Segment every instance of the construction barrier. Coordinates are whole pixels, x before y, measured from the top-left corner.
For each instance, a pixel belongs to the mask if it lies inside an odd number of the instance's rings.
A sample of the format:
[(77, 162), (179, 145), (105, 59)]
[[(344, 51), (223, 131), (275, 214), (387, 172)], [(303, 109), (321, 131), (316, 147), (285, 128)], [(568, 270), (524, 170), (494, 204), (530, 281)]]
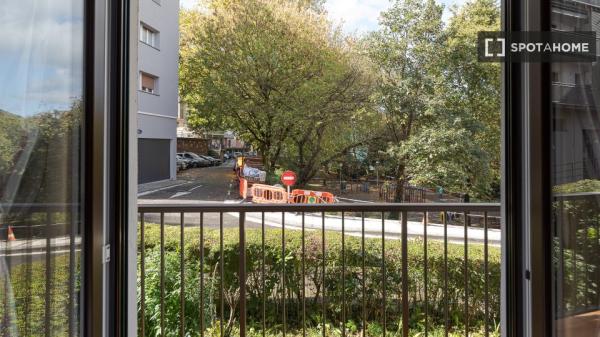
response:
[(239, 180), (239, 194), (241, 198), (245, 199), (247, 198), (248, 186), (248, 181), (245, 179), (240, 177)]
[(328, 192), (324, 192), (307, 190), (293, 190), (290, 197), (290, 203), (307, 204), (335, 203), (335, 198), (333, 194)]
[(260, 184), (254, 184), (250, 189), (250, 194), (252, 197), (252, 203), (271, 203), (282, 204), (288, 202), (287, 192), (284, 188), (266, 185)]

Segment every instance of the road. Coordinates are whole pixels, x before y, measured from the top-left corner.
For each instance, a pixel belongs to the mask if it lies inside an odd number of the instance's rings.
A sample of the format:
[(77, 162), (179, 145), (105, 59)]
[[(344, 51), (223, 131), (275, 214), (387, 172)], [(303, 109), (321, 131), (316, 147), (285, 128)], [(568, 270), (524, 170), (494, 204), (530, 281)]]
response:
[(158, 186), (153, 190), (144, 189), (143, 192), (138, 193), (138, 199), (142, 202), (149, 200), (177, 201), (186, 200), (186, 201), (211, 202), (222, 202), (226, 201), (239, 200), (233, 167), (234, 163), (232, 159), (219, 166), (189, 169), (178, 174), (177, 180), (165, 186)]
[[(191, 169), (183, 172), (173, 186), (145, 192), (140, 197), (140, 203), (149, 204), (166, 204), (171, 203), (190, 204), (222, 202), (227, 203), (240, 203), (241, 199), (237, 195), (237, 186), (232, 168), (233, 160), (217, 167)], [(381, 219), (375, 218), (365, 218), (365, 234), (370, 237), (381, 237)], [(362, 222), (360, 218), (346, 216), (345, 227), (348, 235), (361, 236)], [(301, 230), (302, 214), (293, 213), (285, 213), (285, 229), (296, 230)], [(448, 225), (448, 241), (456, 243), (464, 243), (464, 227)], [(386, 238), (393, 239), (400, 239), (400, 222), (396, 220), (386, 220)], [(322, 228), (323, 222), (320, 214), (305, 214), (305, 224), (307, 229), (318, 230)], [(282, 213), (265, 213), (265, 223), (266, 227), (282, 228)], [(220, 228), (220, 213), (204, 213), (203, 218), (204, 226), (208, 228)], [(418, 221), (408, 221), (408, 236), (412, 238), (422, 237), (424, 232), (424, 226)], [(336, 215), (325, 215), (325, 230), (341, 231), (341, 218)], [(246, 217), (245, 228), (260, 228), (262, 223), (262, 214), (247, 213)], [(428, 224), (428, 237), (434, 240), (442, 240), (444, 236), (442, 224)], [(234, 212), (223, 213), (223, 227), (239, 227), (239, 214)], [(474, 227), (468, 230), (468, 239), (470, 243), (483, 243), (484, 229)], [(200, 214), (194, 213), (185, 213), (183, 222), (186, 227), (200, 226)], [(181, 219), (181, 214), (164, 214), (164, 222), (168, 225), (180, 225)], [(500, 245), (500, 230), (490, 229), (488, 233), (490, 245)], [(160, 214), (144, 214), (144, 223), (160, 223)]]

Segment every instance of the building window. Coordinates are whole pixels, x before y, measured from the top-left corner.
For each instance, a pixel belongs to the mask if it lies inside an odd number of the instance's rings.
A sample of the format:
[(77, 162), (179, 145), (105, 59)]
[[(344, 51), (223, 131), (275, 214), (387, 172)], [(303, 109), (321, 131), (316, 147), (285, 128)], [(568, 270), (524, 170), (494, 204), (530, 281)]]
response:
[(155, 30), (144, 24), (141, 25), (140, 36), (140, 41), (155, 48), (159, 48), (159, 35), (158, 31)]
[(140, 73), (141, 83), (141, 91), (154, 94), (158, 94), (158, 78), (154, 76), (144, 73)]

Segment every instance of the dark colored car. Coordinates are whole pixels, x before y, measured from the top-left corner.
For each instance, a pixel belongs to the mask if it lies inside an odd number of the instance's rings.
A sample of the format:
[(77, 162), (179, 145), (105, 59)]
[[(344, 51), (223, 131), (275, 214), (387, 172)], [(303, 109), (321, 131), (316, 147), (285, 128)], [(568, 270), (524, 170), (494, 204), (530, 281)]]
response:
[(203, 157), (191, 152), (184, 152), (183, 155), (187, 158), (191, 159), (195, 164), (196, 166), (194, 167), (205, 167), (213, 165), (210, 161), (204, 158)]
[(176, 156), (177, 170), (180, 171), (185, 170), (190, 167), (191, 167), (192, 164), (190, 160), (184, 157), (182, 154), (178, 153)]
[(202, 162), (203, 161), (192, 156), (188, 153), (178, 153), (179, 157), (180, 156), (188, 162), (188, 168), (192, 168), (201, 167)]
[(221, 165), (222, 161), (221, 160), (210, 156), (204, 155), (197, 155), (205, 159), (210, 161), (212, 166), (216, 166)]

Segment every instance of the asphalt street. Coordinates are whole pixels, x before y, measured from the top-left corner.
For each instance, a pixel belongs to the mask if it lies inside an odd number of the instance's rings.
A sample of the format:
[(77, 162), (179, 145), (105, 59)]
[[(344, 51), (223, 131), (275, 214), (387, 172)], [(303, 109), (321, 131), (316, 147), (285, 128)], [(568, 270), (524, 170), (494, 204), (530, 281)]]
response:
[(153, 190), (144, 189), (143, 192), (138, 193), (138, 199), (141, 202), (161, 200), (165, 202), (175, 202), (184, 200), (188, 201), (207, 202), (219, 202), (239, 200), (237, 190), (237, 186), (233, 169), (234, 162), (230, 160), (219, 166), (189, 169), (179, 173), (176, 181), (168, 183), (164, 186), (158, 186)]
[[(167, 204), (171, 203), (190, 204), (222, 202), (227, 203), (241, 203), (242, 201), (238, 196), (238, 189), (235, 175), (233, 171), (233, 160), (218, 167), (200, 168), (187, 170), (181, 173), (176, 181), (169, 186), (158, 187), (154, 190), (145, 190), (139, 197), (139, 202), (146, 204)], [(216, 213), (203, 213), (203, 225), (208, 228), (219, 228), (222, 219), (224, 227), (239, 227), (239, 214), (234, 212), (220, 214)], [(366, 218), (365, 223), (365, 234), (370, 237), (381, 237), (381, 220), (376, 218)], [(302, 214), (293, 213), (285, 213), (285, 228), (292, 230), (301, 230)], [(450, 225), (448, 229), (448, 241), (460, 244), (464, 239), (464, 227)], [(397, 240), (400, 236), (400, 223), (396, 220), (386, 220), (386, 238)], [(349, 235), (361, 235), (361, 219), (346, 216), (346, 230)], [(306, 214), (306, 229), (319, 230), (324, 226), (320, 214)], [(341, 217), (334, 215), (325, 215), (325, 230), (341, 231)], [(282, 228), (282, 213), (265, 213), (265, 225), (269, 227)], [(419, 221), (408, 221), (408, 237), (422, 237), (424, 230), (423, 224)], [(439, 224), (430, 223), (428, 227), (428, 236), (434, 240), (443, 240), (443, 227)], [(245, 228), (260, 228), (262, 223), (262, 215), (249, 213), (246, 217)], [(468, 242), (473, 243), (481, 243), (483, 239), (483, 229), (474, 227), (468, 229)], [(185, 213), (183, 222), (186, 227), (195, 227), (200, 226), (200, 214), (194, 213)], [(180, 225), (181, 219), (181, 214), (165, 213), (164, 218), (165, 225)], [(491, 229), (488, 233), (491, 245), (500, 245), (500, 230)], [(160, 223), (161, 219), (159, 214), (144, 214), (144, 223)]]

